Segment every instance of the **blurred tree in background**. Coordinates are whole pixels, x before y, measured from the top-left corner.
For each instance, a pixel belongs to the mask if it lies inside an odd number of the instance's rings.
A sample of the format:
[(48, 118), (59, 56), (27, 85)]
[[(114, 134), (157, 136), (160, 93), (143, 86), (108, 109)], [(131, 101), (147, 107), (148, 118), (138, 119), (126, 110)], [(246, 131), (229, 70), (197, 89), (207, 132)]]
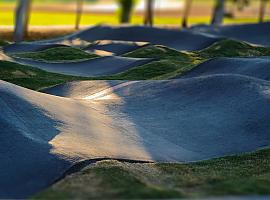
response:
[(135, 6), (136, 0), (118, 0), (118, 3), (120, 7), (120, 22), (123, 23), (129, 23), (131, 18), (131, 14), (133, 9)]
[(153, 25), (154, 17), (154, 0), (144, 0), (146, 1), (145, 4), (145, 10), (144, 25), (149, 26), (147, 25), (151, 26)]
[(182, 27), (186, 28), (188, 25), (188, 19), (190, 12), (192, 4), (192, 0), (185, 0), (185, 8), (183, 14)]
[[(98, 0), (16, 0), (1, 0), (4, 2), (12, 2), (16, 3), (16, 9), (14, 13), (15, 17), (14, 18), (15, 26), (14, 37), (15, 41), (21, 41), (27, 33), (30, 12), (31, 10), (31, 2), (38, 3), (38, 7), (42, 4), (44, 5), (62, 2), (55, 8), (61, 10), (57, 16), (60, 18), (53, 18), (53, 11), (50, 19), (58, 21), (62, 21), (60, 14), (62, 13), (67, 17), (70, 11), (76, 13), (76, 18), (70, 17), (69, 20), (75, 20), (75, 28), (79, 30), (81, 21), (83, 8), (84, 3), (90, 5), (92, 5), (87, 3), (98, 3), (100, 2), (106, 6), (107, 0), (100, 1)], [(211, 25), (222, 25), (224, 18), (234, 18), (238, 15), (239, 11), (243, 11), (247, 6), (254, 6), (254, 1), (250, 0), (178, 0), (180, 6), (184, 2), (184, 6), (182, 11), (182, 27), (188, 27), (188, 20), (193, 4), (197, 6), (196, 4), (200, 4), (203, 2), (202, 8), (208, 5), (207, 9), (211, 8), (214, 2), (213, 13), (208, 15), (211, 19)], [(151, 0), (110, 0), (108, 4), (117, 3), (120, 12), (119, 19), (120, 23), (131, 23), (131, 17), (137, 3), (145, 3), (140, 5), (144, 5), (143, 20), (144, 25), (152, 26), (154, 22), (155, 3), (160, 3), (159, 1)], [(253, 17), (260, 22), (264, 21), (266, 17), (266, 10), (267, 4), (270, 0), (256, 0), (256, 9), (259, 16)], [(67, 9), (61, 7), (61, 4), (66, 4), (68, 1), (72, 6), (76, 5), (76, 9), (74, 11), (67, 6)], [(105, 23), (108, 18), (104, 18), (110, 15), (104, 12), (103, 18)], [(88, 16), (89, 24), (97, 23), (95, 18), (92, 22)], [(99, 19), (100, 13), (95, 16), (95, 11), (92, 15), (98, 19)], [(158, 16), (157, 17), (156, 23), (160, 23)], [(208, 22), (209, 18), (206, 18), (204, 24)], [(88, 8), (87, 15), (91, 14)], [(37, 16), (35, 15), (34, 20), (37, 20)], [(167, 25), (165, 20), (162, 24)], [(163, 0), (167, 2), (171, 0)], [(51, 14), (50, 10), (47, 14)], [(167, 10), (167, 14), (171, 14)], [(137, 19), (134, 20), (138, 23)], [(84, 25), (86, 24), (84, 19)], [(137, 18), (141, 19), (140, 16)], [(68, 24), (73, 24), (69, 22)]]
[(263, 22), (265, 17), (267, 2), (267, 0), (261, 0), (260, 8), (259, 15), (259, 22)]
[(83, 9), (83, 6), (84, 0), (77, 0), (77, 3), (76, 16), (75, 29), (78, 30), (80, 25), (81, 18)]
[(30, 0), (19, 0), (17, 4), (17, 6), (15, 16), (15, 23), (14, 40), (17, 42), (22, 41), (24, 37), (27, 33), (28, 26), (29, 20), (30, 10), (32, 1)]
[(212, 19), (211, 24), (214, 25), (218, 25), (222, 24), (224, 16), (225, 6), (225, 0), (216, 0), (215, 7), (214, 7)]

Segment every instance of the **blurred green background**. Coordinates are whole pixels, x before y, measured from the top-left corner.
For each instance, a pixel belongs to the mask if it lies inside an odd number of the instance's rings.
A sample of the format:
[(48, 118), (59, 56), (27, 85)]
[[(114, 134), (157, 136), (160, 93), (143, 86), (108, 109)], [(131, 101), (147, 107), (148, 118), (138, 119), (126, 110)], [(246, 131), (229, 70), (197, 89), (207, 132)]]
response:
[[(32, 10), (30, 18), (30, 26), (58, 25), (67, 26), (73, 26), (76, 17), (75, 13), (76, 7), (76, 0), (33, 0), (32, 6)], [(98, 24), (103, 23), (112, 25), (119, 24), (119, 9), (117, 9), (117, 2), (112, 0), (86, 0), (84, 6), (84, 10), (81, 21), (82, 26)], [(155, 19), (154, 21), (155, 25), (166, 26), (180, 26), (181, 22), (183, 0), (156, 0)], [(194, 0), (193, 3), (189, 20), (189, 24), (206, 23), (210, 23), (211, 14), (214, 0)], [(259, 1), (255, 0), (252, 0), (250, 6), (240, 11), (237, 10), (234, 17), (226, 17), (224, 21), (226, 23), (243, 23), (258, 22), (258, 17)], [(2, 0), (0, 3), (0, 18), (1, 26), (12, 26), (14, 21), (14, 11), (17, 0)], [(143, 24), (143, 15), (140, 6), (140, 1), (132, 16), (131, 23), (134, 24)], [(270, 19), (269, 13), (267, 10), (266, 20)], [(168, 6), (166, 8), (162, 8), (165, 1)], [(227, 7), (229, 11), (234, 8), (229, 5)], [(174, 6), (179, 2), (179, 8)]]

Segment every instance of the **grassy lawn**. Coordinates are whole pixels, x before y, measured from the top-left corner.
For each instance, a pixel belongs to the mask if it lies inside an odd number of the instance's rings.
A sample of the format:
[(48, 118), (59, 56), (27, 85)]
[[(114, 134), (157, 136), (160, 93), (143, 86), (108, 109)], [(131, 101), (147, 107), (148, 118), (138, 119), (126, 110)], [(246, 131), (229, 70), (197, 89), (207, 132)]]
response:
[[(75, 13), (65, 13), (49, 12), (45, 12), (33, 11), (31, 14), (30, 25), (43, 25), (41, 26), (50, 25), (74, 25), (75, 21)], [(116, 14), (96, 14), (86, 13), (82, 15), (81, 25), (87, 25), (102, 24), (102, 23), (114, 25), (119, 24), (118, 15)], [(175, 25), (180, 27), (181, 21), (181, 16), (177, 17), (172, 17), (156, 15), (155, 20), (155, 25)], [(235, 23), (254, 23), (258, 22), (257, 17), (245, 17), (241, 18), (234, 18), (236, 19), (225, 18), (224, 23), (228, 24)], [(1, 25), (13, 25), (14, 20), (12, 11), (2, 11), (0, 17)], [(203, 23), (208, 24), (210, 21), (210, 16), (197, 16), (199, 17), (192, 16), (189, 20), (189, 24), (194, 24)], [(143, 24), (143, 16), (132, 16), (132, 24)], [(270, 20), (270, 17), (267, 17), (266, 20)]]
[(70, 175), (34, 197), (40, 199), (101, 199), (119, 199), (172, 198), (220, 196), (231, 195), (265, 195), (270, 194), (270, 150), (266, 149), (251, 153), (221, 158), (187, 164), (166, 163), (138, 164), (113, 161), (102, 161), (86, 167), (80, 172)]

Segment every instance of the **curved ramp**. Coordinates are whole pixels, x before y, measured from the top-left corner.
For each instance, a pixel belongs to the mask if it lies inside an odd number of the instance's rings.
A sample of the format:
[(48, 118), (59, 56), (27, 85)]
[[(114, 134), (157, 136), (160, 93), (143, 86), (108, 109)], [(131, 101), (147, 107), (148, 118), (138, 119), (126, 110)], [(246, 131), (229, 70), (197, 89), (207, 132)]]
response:
[[(75, 41), (83, 43), (105, 40), (117, 41), (122, 42), (144, 42), (154, 44), (163, 45), (180, 50), (201, 50), (222, 39), (225, 36), (218, 34), (204, 34), (206, 30), (195, 31), (183, 30), (178, 30), (159, 28), (140, 26), (121, 26), (117, 27), (105, 26), (100, 25), (89, 28), (70, 35), (54, 39), (34, 42), (22, 43), (9, 45), (6, 49), (6, 53), (18, 53), (24, 51), (24, 48), (27, 51), (35, 51), (44, 50), (51, 47), (49, 45), (56, 45), (71, 44)], [(130, 48), (133, 49), (130, 45), (121, 45), (121, 48), (119, 48), (119, 44), (109, 44), (111, 45), (96, 46), (97, 50), (108, 49), (112, 51), (115, 51), (115, 55), (120, 55), (123, 50), (125, 54)]]
[(123, 41), (134, 42), (147, 42), (147, 43), (164, 45), (179, 50), (200, 50), (209, 46), (222, 38), (214, 36), (208, 36), (198, 33), (193, 33), (189, 31), (181, 30), (183, 31), (178, 30), (157, 28), (152, 27), (138, 26), (121, 26), (117, 27), (105, 26), (99, 25), (101, 26), (94, 26), (71, 35), (60, 38), (49, 40), (40, 41), (37, 43), (62, 43), (65, 41), (73, 41), (75, 40), (91, 42), (103, 40)]
[(219, 74), (234, 74), (245, 75), (266, 80), (270, 80), (270, 57), (262, 57), (258, 58), (218, 58), (212, 59), (201, 64), (196, 67), (192, 70), (183, 75), (177, 77), (185, 78), (188, 78), (200, 76)]
[(113, 55), (120, 55), (137, 50), (138, 49), (145, 46), (146, 45), (139, 45), (133, 42), (117, 42), (111, 41), (104, 44), (94, 44), (87, 46), (89, 47), (84, 48), (84, 50), (92, 52), (100, 51), (104, 51), (112, 54)]
[(82, 160), (104, 158), (168, 162), (194, 161), (256, 150), (270, 145), (270, 122), (270, 82), (264, 81), (243, 76), (219, 75), (188, 79), (183, 79), (163, 81), (137, 81), (125, 82), (103, 81), (75, 82), (49, 89), (45, 92), (66, 96), (71, 98), (59, 97), (36, 92), (13, 85), (0, 80), (0, 125), (1, 129), (0, 152), (1, 166), (0, 177), (0, 198), (24, 198), (48, 186), (65, 173), (68, 168)]
[(66, 39), (79, 39), (87, 41), (106, 40), (126, 41), (141, 42), (148, 42), (152, 44), (158, 44), (165, 45), (169, 47), (174, 48), (178, 50), (199, 50), (207, 47), (217, 41), (220, 38), (211, 37), (185, 31), (172, 30), (168, 29), (157, 28), (140, 26), (127, 26), (119, 27), (101, 26), (97, 26), (83, 31), (73, 35)]
[(266, 22), (264, 23), (249, 24), (233, 25), (227, 25), (218, 27), (206, 26), (194, 26), (191, 30), (196, 33), (204, 33), (214, 35), (216, 36), (230, 38), (240, 40), (254, 44), (265, 46), (270, 46), (270, 42), (269, 38), (270, 32), (270, 22)]
[[(250, 151), (253, 147), (257, 148), (269, 145), (269, 140), (270, 135), (264, 131), (270, 127), (266, 115), (270, 115), (270, 110), (267, 105), (270, 103), (268, 95), (269, 82), (244, 76), (226, 75), (218, 75), (187, 79), (183, 79), (164, 81), (153, 81), (121, 82), (107, 81), (110, 87), (106, 87), (102, 81), (92, 81), (74, 82), (54, 87), (46, 90), (45, 92), (74, 99), (81, 99), (95, 101), (106, 105), (112, 113), (120, 111), (126, 114), (142, 133), (152, 132), (156, 135), (165, 138), (171, 142), (194, 152), (199, 153), (199, 159), (205, 159), (235, 153)], [(248, 106), (250, 102), (254, 102), (252, 106)], [(118, 100), (123, 103), (117, 104)]]
[(8, 45), (4, 47), (4, 52), (8, 54), (17, 53), (33, 52), (46, 50), (47, 49), (58, 47), (67, 47), (67, 45), (60, 44), (44, 43), (27, 42), (24, 42), (20, 43), (16, 43)]

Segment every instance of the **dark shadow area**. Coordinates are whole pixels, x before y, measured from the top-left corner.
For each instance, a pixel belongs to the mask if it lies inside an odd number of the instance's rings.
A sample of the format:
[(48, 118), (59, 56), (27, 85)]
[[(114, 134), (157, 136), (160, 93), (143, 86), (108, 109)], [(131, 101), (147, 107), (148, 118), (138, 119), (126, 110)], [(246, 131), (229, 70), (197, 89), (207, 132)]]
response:
[(61, 123), (50, 118), (41, 110), (23, 99), (8, 92), (1, 90), (0, 93), (0, 127), (1, 131), (0, 138), (0, 158), (1, 162), (0, 179), (0, 198), (3, 199), (25, 198), (32, 194), (45, 188), (52, 183), (71, 166), (71, 162), (60, 157), (50, 153), (51, 146), (48, 142), (58, 134), (59, 132), (56, 127)]

